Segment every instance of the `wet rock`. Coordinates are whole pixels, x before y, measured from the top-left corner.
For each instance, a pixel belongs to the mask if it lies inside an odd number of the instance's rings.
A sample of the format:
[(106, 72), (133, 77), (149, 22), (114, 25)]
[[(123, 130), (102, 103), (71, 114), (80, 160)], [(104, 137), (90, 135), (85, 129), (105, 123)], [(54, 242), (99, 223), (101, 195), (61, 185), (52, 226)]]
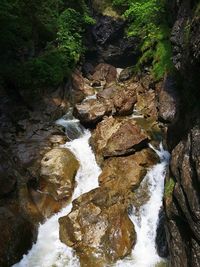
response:
[(168, 245), (167, 240), (165, 228), (166, 226), (166, 219), (165, 214), (163, 208), (159, 213), (159, 220), (156, 235), (156, 241), (155, 239), (156, 244), (157, 252), (160, 257), (167, 258), (169, 255)]
[(155, 164), (158, 160), (156, 154), (152, 150), (148, 148), (138, 152), (132, 155), (124, 157), (116, 157), (110, 158), (104, 161), (103, 165), (102, 172), (99, 177), (99, 182), (100, 186), (104, 186), (109, 187), (112, 189), (116, 188), (123, 188), (126, 190), (133, 190), (137, 188), (142, 180), (146, 174), (148, 168)]
[(40, 190), (44, 192), (48, 193), (53, 196), (56, 200), (64, 198), (68, 200), (71, 196), (74, 188), (74, 184), (75, 180), (74, 179), (77, 171), (79, 167), (79, 164), (74, 155), (68, 149), (62, 148), (55, 148), (45, 154), (41, 162), (41, 173)]
[(175, 88), (176, 88), (175, 81), (173, 77), (167, 76), (164, 81), (163, 84), (162, 88), (159, 94), (159, 99), (158, 103), (159, 115), (160, 120), (164, 121), (165, 122), (173, 122), (177, 116), (178, 106), (178, 97)]
[(123, 203), (123, 196), (121, 196), (116, 192), (108, 190), (104, 188), (98, 188), (81, 196), (73, 202), (73, 209), (68, 215), (59, 219), (60, 229), (60, 238), (63, 243), (74, 248), (80, 258), (81, 266), (104, 266), (126, 256), (126, 255), (130, 254), (131, 250), (134, 245), (136, 240), (136, 236), (133, 225), (127, 214), (126, 207)]
[(77, 104), (74, 109), (74, 115), (80, 120), (82, 124), (86, 125), (91, 126), (97, 123), (102, 120), (102, 118), (106, 115), (110, 115), (114, 109), (112, 102), (108, 101), (99, 101), (95, 99), (89, 99), (80, 104)]
[(92, 76), (93, 81), (96, 82), (100, 82), (104, 81), (107, 86), (109, 84), (116, 81), (117, 75), (117, 71), (115, 67), (111, 65), (103, 63), (101, 63), (95, 67), (94, 74)]
[(92, 135), (91, 140), (91, 144), (95, 152), (96, 156), (97, 162), (101, 162), (103, 158), (114, 156), (126, 155), (134, 152), (140, 150), (146, 146), (148, 142), (148, 136), (137, 124), (133, 119), (128, 119), (122, 120), (116, 119), (112, 117), (108, 117), (98, 124)]
[(9, 267), (18, 262), (22, 258), (23, 254), (27, 252), (31, 247), (34, 241), (36, 241), (37, 233), (37, 229), (31, 222), (24, 218), (22, 214), (18, 211), (16, 207), (0, 207), (0, 229), (1, 233), (0, 238), (0, 266), (5, 267)]
[(122, 82), (129, 80), (132, 76), (134, 72), (133, 69), (133, 67), (130, 67), (126, 68), (123, 70), (121, 72), (118, 79), (121, 83)]

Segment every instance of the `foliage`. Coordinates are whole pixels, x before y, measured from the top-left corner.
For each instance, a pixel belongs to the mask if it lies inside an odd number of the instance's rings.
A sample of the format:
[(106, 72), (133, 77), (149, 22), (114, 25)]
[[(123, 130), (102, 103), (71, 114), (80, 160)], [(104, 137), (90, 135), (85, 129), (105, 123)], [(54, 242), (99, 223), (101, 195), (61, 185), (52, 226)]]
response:
[(89, 11), (87, 6), (83, 0), (76, 1), (74, 8), (68, 6), (70, 1), (58, 0), (46, 0), (42, 1), (36, 0), (1, 0), (0, 7), (0, 23), (1, 27), (0, 38), (0, 70), (1, 82), (10, 82), (16, 86), (24, 88), (37, 88), (48, 86), (55, 86), (62, 82), (64, 78), (68, 76), (84, 50), (83, 43), (83, 36), (87, 25), (95, 22), (89, 15)]
[(165, 0), (127, 0), (129, 1), (121, 0), (113, 0), (113, 5), (122, 7), (126, 6), (126, 10), (124, 13), (124, 17), (128, 19), (129, 25), (127, 32), (128, 36), (135, 36), (140, 38), (141, 42), (141, 47), (142, 55), (138, 62), (137, 68), (146, 65), (152, 65), (152, 68), (151, 68), (153, 76), (158, 80), (164, 76), (165, 72), (171, 71), (173, 67), (171, 60), (171, 47), (169, 39), (170, 33), (167, 21), (167, 17), (165, 5)]
[(164, 193), (165, 197), (170, 197), (172, 194), (175, 184), (175, 182), (173, 178), (171, 178), (166, 182), (165, 187), (165, 192)]

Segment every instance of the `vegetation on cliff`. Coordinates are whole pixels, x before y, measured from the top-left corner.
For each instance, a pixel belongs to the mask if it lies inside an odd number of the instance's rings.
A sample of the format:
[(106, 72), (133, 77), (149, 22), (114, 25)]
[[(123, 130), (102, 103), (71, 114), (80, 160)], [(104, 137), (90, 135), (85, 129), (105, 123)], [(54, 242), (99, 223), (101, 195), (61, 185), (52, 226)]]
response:
[(76, 1), (76, 4), (72, 3), (75, 1), (53, 0), (48, 0), (42, 1), (34, 0), (19, 0), (15, 1), (7, 0), (2, 0), (0, 4), (0, 23), (1, 27), (0, 40), (0, 71), (1, 83), (8, 83), (16, 87), (27, 88), (31, 89), (38, 88), (45, 86), (56, 86), (68, 75), (75, 65), (84, 49), (83, 42), (82, 42), (85, 29), (87, 24), (93, 23), (93, 21), (89, 16), (89, 12), (87, 6), (83, 0)]
[(136, 36), (140, 38), (141, 42), (141, 49), (142, 55), (139, 60), (137, 65), (138, 69), (145, 65), (151, 66), (152, 73), (155, 79), (159, 79), (163, 77), (165, 73), (170, 71), (174, 68), (171, 59), (172, 53), (169, 39), (170, 35), (170, 29), (168, 24), (166, 6), (166, 1), (164, 0), (159, 1), (157, 0), (113, 0), (113, 5), (117, 8), (123, 10), (123, 16), (128, 20), (129, 24), (127, 32), (129, 36)]

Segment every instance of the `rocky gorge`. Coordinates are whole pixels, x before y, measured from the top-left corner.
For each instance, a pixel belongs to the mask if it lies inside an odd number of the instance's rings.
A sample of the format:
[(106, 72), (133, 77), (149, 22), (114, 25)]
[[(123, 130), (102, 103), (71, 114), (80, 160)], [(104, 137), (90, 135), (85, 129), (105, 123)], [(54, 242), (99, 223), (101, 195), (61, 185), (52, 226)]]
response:
[[(171, 40), (174, 48), (173, 60), (178, 73), (177, 77), (168, 73), (162, 81), (155, 81), (148, 70), (136, 75), (131, 67), (140, 53), (137, 39), (124, 37), (125, 23), (119, 19), (97, 13), (97, 22), (88, 32), (89, 48), (84, 59), (76, 68), (68, 81), (55, 90), (43, 92), (34, 97), (23, 90), (18, 93), (1, 88), (1, 129), (0, 144), (1, 148), (0, 183), (0, 228), (2, 234), (0, 238), (0, 266), (5, 267), (18, 263), (29, 250), (36, 253), (32, 260), (24, 258), (18, 266), (89, 266), (107, 266), (119, 262), (131, 254), (139, 238), (137, 231), (137, 215), (142, 207), (147, 204), (151, 196), (151, 189), (145, 177), (151, 169), (163, 162), (158, 156), (159, 146), (162, 141), (171, 154), (171, 159), (165, 180), (163, 207), (158, 207), (159, 217), (155, 223), (157, 235), (155, 239), (157, 250), (155, 254), (163, 257), (164, 261), (159, 258), (153, 263), (145, 266), (157, 266), (156, 263), (174, 267), (185, 266), (199, 266), (200, 261), (199, 250), (199, 150), (199, 108), (195, 101), (199, 96), (199, 79), (198, 75), (199, 53), (199, 25), (193, 1), (174, 1), (168, 5), (173, 11), (173, 27)], [(41, 224), (50, 223), (52, 219), (59, 223), (59, 235), (52, 245), (57, 244), (59, 237), (63, 245), (52, 261), (45, 257), (41, 263), (37, 246), (38, 242), (45, 242), (45, 236), (41, 235)], [(190, 43), (185, 44), (185, 38), (181, 35), (188, 22), (191, 28)], [(85, 156), (85, 169), (89, 161), (93, 169), (84, 174), (85, 180), (81, 181), (81, 176), (84, 169), (80, 159)], [(63, 254), (67, 254), (66, 245), (74, 250), (68, 254), (72, 261), (63, 260)], [(95, 187), (87, 186), (88, 179), (96, 179)], [(77, 192), (79, 183), (83, 183), (84, 191)], [(166, 163), (161, 171), (165, 175)], [(49, 245), (51, 233), (47, 231)], [(54, 257), (54, 247), (49, 253)], [(194, 99), (192, 106), (188, 98)], [(54, 215), (61, 211), (61, 216)]]

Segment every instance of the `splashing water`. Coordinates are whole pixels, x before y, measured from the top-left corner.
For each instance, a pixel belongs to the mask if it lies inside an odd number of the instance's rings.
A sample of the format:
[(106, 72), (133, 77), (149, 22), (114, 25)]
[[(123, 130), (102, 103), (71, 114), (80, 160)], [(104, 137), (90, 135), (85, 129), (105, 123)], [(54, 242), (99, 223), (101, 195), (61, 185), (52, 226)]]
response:
[(160, 157), (161, 163), (155, 165), (152, 169), (148, 171), (142, 183), (148, 183), (148, 188), (150, 195), (150, 197), (146, 204), (141, 207), (139, 211), (139, 216), (134, 214), (134, 207), (130, 218), (134, 224), (137, 235), (137, 242), (133, 250), (131, 255), (127, 259), (121, 260), (115, 264), (116, 267), (154, 267), (163, 260), (158, 256), (155, 246), (156, 233), (160, 207), (162, 206), (162, 201), (164, 186), (164, 180), (168, 163), (170, 156), (168, 152), (164, 150), (161, 143), (159, 151), (150, 146), (158, 155)]
[[(167, 165), (169, 158), (169, 153), (163, 150), (162, 146), (160, 146), (160, 150), (156, 150), (152, 147), (160, 157), (161, 162), (153, 167), (146, 175), (142, 183), (148, 183), (149, 187), (150, 197), (147, 203), (140, 208), (139, 216), (134, 215), (134, 209), (130, 217), (135, 226), (135, 228), (137, 235), (137, 243), (130, 256), (125, 259), (119, 261), (113, 266), (120, 267), (153, 267), (162, 260), (157, 254), (155, 247), (155, 242), (157, 223), (159, 214), (159, 210), (162, 204), (162, 200), (164, 185), (164, 179)], [(59, 225), (58, 220), (59, 218), (68, 214), (72, 208), (72, 204), (70, 204), (60, 212), (53, 216), (40, 226), (37, 241), (27, 255), (25, 255), (21, 261), (12, 267), (78, 267), (80, 266), (78, 258), (75, 255), (72, 249), (60, 242), (59, 237)], [(57, 124), (60, 124), (66, 128), (66, 133), (71, 136), (72, 141), (62, 146), (69, 149), (73, 152), (80, 163), (80, 167), (76, 177), (77, 186), (74, 192), (72, 200), (76, 198), (82, 194), (98, 187), (98, 177), (100, 173), (100, 169), (97, 164), (93, 153), (89, 145), (88, 141), (90, 137), (90, 132), (80, 127), (79, 121), (73, 118), (73, 117), (70, 113), (63, 118), (57, 121)], [(74, 130), (79, 138), (75, 139)]]
[[(19, 263), (14, 265), (13, 267), (64, 267), (68, 266), (71, 267), (75, 267), (79, 266), (78, 258), (74, 255), (73, 250), (60, 242), (59, 237), (59, 227), (58, 218), (67, 215), (70, 211), (72, 207), (72, 204), (70, 204), (60, 212), (52, 217), (39, 227), (38, 237), (37, 241), (27, 255), (26, 254)], [(85, 130), (84, 134), (79, 138), (67, 143), (63, 147), (70, 149), (74, 153), (76, 157), (80, 162), (80, 167), (78, 172), (76, 176), (76, 181), (78, 185), (75, 190), (73, 195), (73, 199), (77, 198), (78, 196), (95, 188), (98, 187), (98, 177), (100, 173), (100, 169), (97, 164), (93, 153), (88, 143), (90, 136), (90, 131)]]

